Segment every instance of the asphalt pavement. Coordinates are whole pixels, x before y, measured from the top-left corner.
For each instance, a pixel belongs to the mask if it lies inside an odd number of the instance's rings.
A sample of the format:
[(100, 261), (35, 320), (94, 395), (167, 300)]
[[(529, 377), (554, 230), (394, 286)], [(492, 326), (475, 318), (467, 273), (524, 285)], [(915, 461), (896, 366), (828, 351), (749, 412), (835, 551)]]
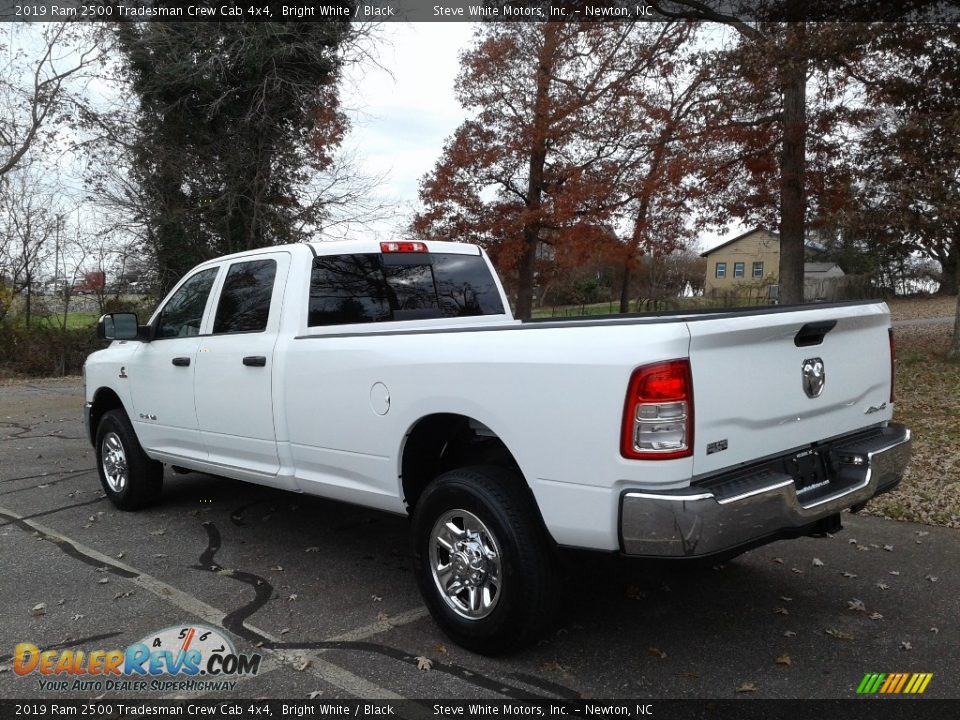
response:
[[(328, 501), (198, 474), (166, 475), (162, 504), (139, 514), (116, 511), (102, 495), (81, 421), (82, 387), (77, 379), (2, 384), (0, 395), (0, 698), (130, 696), (129, 692), (63, 692), (42, 685), (40, 674), (17, 675), (12, 658), (15, 644), (32, 642), (40, 649), (119, 650), (168, 628), (202, 626), (218, 629), (241, 653), (262, 655), (258, 674), (241, 677), (233, 689), (186, 694), (191, 697), (344, 698), (852, 698), (865, 673), (933, 673), (923, 697), (960, 699), (960, 534), (955, 530), (845, 515), (845, 529), (834, 536), (777, 542), (715, 567), (694, 568), (625, 561), (606, 557), (570, 558), (561, 625), (539, 644), (514, 656), (490, 659), (461, 650), (439, 632), (425, 612), (412, 578), (406, 519)], [(138, 693), (142, 697), (173, 697), (184, 693), (157, 690)]]

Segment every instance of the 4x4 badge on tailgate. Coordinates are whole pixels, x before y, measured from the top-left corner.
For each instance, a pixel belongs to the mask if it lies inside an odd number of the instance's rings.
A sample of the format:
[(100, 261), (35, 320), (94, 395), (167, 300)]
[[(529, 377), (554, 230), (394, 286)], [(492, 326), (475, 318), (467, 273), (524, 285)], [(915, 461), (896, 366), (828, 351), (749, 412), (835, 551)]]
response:
[(808, 397), (813, 398), (819, 397), (823, 390), (825, 382), (825, 367), (822, 359), (818, 357), (804, 360), (802, 364), (802, 373), (803, 387), (805, 392)]

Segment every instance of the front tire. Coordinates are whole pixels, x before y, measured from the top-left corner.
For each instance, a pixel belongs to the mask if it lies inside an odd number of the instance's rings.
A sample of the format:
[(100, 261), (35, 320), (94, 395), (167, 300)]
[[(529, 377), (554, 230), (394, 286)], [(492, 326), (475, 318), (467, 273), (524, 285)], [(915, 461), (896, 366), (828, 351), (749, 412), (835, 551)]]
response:
[(97, 427), (96, 442), (96, 456), (98, 473), (105, 493), (117, 509), (129, 511), (141, 509), (155, 503), (159, 498), (162, 490), (163, 464), (150, 459), (142, 449), (131, 423), (123, 410), (116, 409), (104, 413)]
[(547, 536), (523, 479), (515, 473), (497, 466), (474, 466), (453, 470), (438, 477), (426, 488), (415, 509), (412, 528), (416, 575), (422, 595), (436, 623), (455, 643), (475, 652), (492, 655), (515, 650), (535, 640), (553, 619), (558, 575), (555, 549)]

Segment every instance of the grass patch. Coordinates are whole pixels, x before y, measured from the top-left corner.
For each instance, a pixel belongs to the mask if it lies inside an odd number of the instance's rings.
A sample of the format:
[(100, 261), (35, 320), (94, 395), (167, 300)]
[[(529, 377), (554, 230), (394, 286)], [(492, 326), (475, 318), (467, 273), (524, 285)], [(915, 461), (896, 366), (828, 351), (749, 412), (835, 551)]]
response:
[(895, 420), (906, 424), (913, 432), (913, 458), (903, 481), (896, 490), (871, 501), (865, 513), (895, 519), (960, 528), (960, 364), (948, 363), (944, 358), (953, 328), (948, 325), (922, 327), (901, 327), (896, 330), (898, 357)]

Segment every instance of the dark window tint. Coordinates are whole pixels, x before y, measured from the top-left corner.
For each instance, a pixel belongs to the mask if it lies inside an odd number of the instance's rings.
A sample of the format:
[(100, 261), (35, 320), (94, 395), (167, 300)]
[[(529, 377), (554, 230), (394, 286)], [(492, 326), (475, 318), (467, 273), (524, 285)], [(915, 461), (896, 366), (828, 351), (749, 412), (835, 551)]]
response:
[(258, 260), (233, 264), (228, 271), (219, 300), (213, 330), (214, 334), (237, 332), (260, 332), (265, 331), (269, 315), (277, 264), (275, 260)]
[(323, 256), (315, 259), (311, 279), (308, 325), (313, 326), (373, 322), (391, 318), (391, 306), (387, 299), (387, 290), (378, 255), (369, 254)]
[(493, 277), (484, 259), (478, 256), (446, 254), (434, 256), (434, 270), (440, 307), (443, 316), (464, 316), (502, 314), (504, 311), (500, 294)]
[(456, 254), (392, 255), (367, 254), (318, 257), (314, 263), (311, 285), (308, 324), (314, 326), (426, 318), (500, 314), (504, 312), (497, 286), (482, 257)]
[(198, 273), (190, 278), (176, 291), (163, 308), (158, 319), (155, 338), (188, 337), (198, 335), (206, 303), (219, 268), (209, 268)]

